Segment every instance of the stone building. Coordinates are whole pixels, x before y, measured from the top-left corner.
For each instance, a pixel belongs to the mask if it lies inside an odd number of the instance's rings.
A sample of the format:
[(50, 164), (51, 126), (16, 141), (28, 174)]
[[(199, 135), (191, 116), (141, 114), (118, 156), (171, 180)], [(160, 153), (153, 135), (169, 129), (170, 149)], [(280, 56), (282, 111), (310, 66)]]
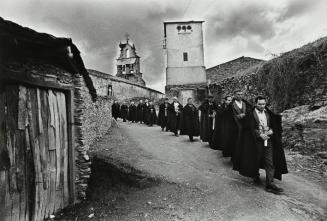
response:
[(118, 59), (117, 60), (117, 72), (116, 76), (122, 78), (124, 78), (132, 82), (145, 86), (145, 82), (142, 77), (142, 73), (140, 71), (140, 57), (137, 55), (135, 45), (130, 43), (128, 35), (127, 35), (126, 39), (126, 43), (120, 43), (119, 45), (120, 51), (120, 55)]
[(166, 85), (165, 90), (168, 97), (177, 96), (182, 103), (186, 104), (188, 98), (190, 97), (194, 99), (195, 103), (201, 102), (205, 97), (207, 93), (207, 85), (206, 72), (204, 64), (203, 34), (202, 27), (203, 21), (184, 21), (178, 22), (164, 22), (164, 49), (166, 53)]
[(140, 98), (146, 98), (151, 100), (156, 103), (161, 100), (165, 95), (159, 91), (149, 88), (129, 80), (98, 71), (89, 69), (88, 71), (97, 90), (98, 94), (108, 95), (119, 101), (125, 101), (129, 102), (130, 100), (134, 100)]
[(111, 125), (111, 96), (98, 96), (91, 78), (84, 65), (78, 49), (71, 39), (65, 38), (58, 38), (48, 34), (41, 33), (0, 18), (0, 161), (0, 208), (1, 220), (43, 220), (62, 208), (85, 199), (88, 182), (91, 172), (91, 163), (88, 153), (89, 146), (100, 136), (107, 132)]

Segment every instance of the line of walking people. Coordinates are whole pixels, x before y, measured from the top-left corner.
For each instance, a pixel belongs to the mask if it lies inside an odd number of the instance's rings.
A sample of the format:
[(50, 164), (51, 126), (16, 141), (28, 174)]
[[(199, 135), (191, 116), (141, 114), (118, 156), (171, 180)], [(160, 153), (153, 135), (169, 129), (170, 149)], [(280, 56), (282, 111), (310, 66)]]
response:
[(120, 117), (124, 122), (129, 121), (133, 123), (137, 123), (146, 124), (150, 126), (153, 126), (157, 121), (157, 115), (155, 107), (152, 101), (145, 99), (145, 100), (146, 101), (140, 100), (137, 106), (134, 101), (131, 101), (130, 105), (128, 106), (125, 101), (120, 105), (117, 100), (115, 100), (112, 106), (112, 117), (116, 120)]
[[(266, 191), (276, 194), (283, 192), (283, 188), (277, 187), (274, 183), (274, 178), (281, 180), (283, 174), (288, 173), (286, 161), (281, 139), (282, 133), (281, 116), (272, 112), (267, 106), (267, 99), (262, 96), (256, 97), (253, 105), (243, 98), (243, 92), (237, 89), (232, 96), (226, 96), (221, 104), (216, 104), (212, 96), (210, 96), (197, 108), (193, 103), (193, 99), (189, 98), (186, 105), (183, 107), (175, 96), (171, 104), (167, 97), (163, 103), (159, 105), (158, 117), (156, 122), (162, 129), (162, 131), (171, 131), (175, 136), (184, 135), (189, 136), (189, 140), (193, 142), (195, 137), (199, 136), (202, 142), (208, 142), (211, 148), (222, 151), (223, 157), (230, 157), (233, 164), (233, 169), (239, 172), (241, 175), (253, 178), (253, 184), (257, 185), (261, 185), (260, 173), (259, 172), (260, 168), (265, 169), (266, 175)], [(151, 124), (148, 120), (144, 123), (153, 125), (155, 121), (150, 115), (156, 113), (154, 106), (146, 100), (145, 106), (141, 100), (137, 106), (137, 114), (142, 106), (146, 107), (141, 118), (136, 117), (136, 122), (143, 122), (139, 119), (152, 119)], [(148, 112), (150, 105), (153, 111)], [(129, 109), (131, 110), (132, 103)]]

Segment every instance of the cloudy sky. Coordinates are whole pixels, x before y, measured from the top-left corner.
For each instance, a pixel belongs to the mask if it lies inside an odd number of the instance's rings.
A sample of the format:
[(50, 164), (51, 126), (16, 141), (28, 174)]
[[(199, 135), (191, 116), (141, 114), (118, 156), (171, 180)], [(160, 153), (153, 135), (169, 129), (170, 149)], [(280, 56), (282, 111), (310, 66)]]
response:
[(165, 84), (165, 70), (164, 53), (162, 48), (163, 32), (163, 21), (204, 20), (204, 38), (205, 64), (208, 68), (241, 56), (249, 56), (262, 59), (268, 59), (275, 55), (301, 46), (322, 37), (327, 36), (327, 0), (198, 0), (46, 0), (0, 0), (0, 16), (41, 32), (46, 32), (59, 37), (70, 37), (81, 51), (83, 59), (87, 67), (115, 75), (115, 60), (119, 53), (118, 43), (125, 40), (125, 34), (129, 33), (131, 40), (135, 43), (138, 53), (141, 58), (141, 70), (148, 86), (163, 91)]

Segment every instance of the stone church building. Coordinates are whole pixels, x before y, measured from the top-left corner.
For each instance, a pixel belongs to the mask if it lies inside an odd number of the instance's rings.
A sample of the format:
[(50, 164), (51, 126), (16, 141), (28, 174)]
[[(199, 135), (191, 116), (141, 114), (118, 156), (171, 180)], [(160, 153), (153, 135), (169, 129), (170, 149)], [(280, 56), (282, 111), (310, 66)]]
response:
[(126, 37), (126, 43), (121, 43), (121, 41), (119, 45), (120, 51), (120, 55), (117, 60), (117, 72), (116, 76), (122, 78), (124, 78), (132, 82), (145, 86), (145, 82), (142, 77), (142, 73), (140, 71), (140, 57), (137, 55), (135, 45), (130, 43), (128, 35)]

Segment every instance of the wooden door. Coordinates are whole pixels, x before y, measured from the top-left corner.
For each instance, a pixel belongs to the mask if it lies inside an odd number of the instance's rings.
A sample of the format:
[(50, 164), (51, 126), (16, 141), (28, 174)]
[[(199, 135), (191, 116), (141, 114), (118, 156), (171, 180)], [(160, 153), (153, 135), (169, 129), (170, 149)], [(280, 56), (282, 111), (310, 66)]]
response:
[(62, 92), (50, 89), (42, 89), (12, 84), (14, 85), (0, 85), (0, 200), (0, 214), (1, 220), (42, 220), (52, 214), (56, 211), (68, 205), (69, 201), (68, 178), (68, 134), (66, 101), (65, 94)]

